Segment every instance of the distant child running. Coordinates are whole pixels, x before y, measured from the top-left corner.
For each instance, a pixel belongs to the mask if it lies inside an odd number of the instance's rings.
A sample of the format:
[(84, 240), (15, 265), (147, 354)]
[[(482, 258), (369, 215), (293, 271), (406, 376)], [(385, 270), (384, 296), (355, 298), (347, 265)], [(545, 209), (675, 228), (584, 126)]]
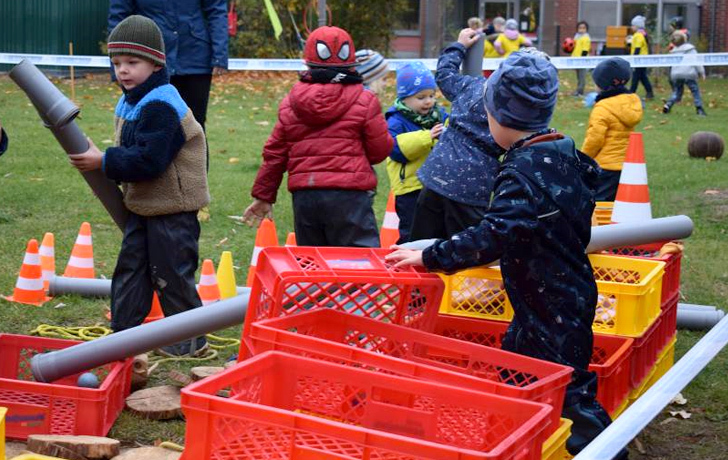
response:
[(486, 79), (460, 74), (460, 67), (467, 49), (479, 39), (477, 32), (471, 29), (462, 29), (457, 41), (444, 49), (437, 63), (436, 81), (441, 92), (452, 104), (448, 125), (417, 174), (424, 187), (419, 194), (410, 236), (411, 240), (431, 238), (445, 238), (480, 222), (489, 204), (502, 150), (491, 136), (486, 112), (482, 102)]
[(498, 174), (490, 209), (480, 223), (447, 239), (439, 240), (423, 251), (398, 249), (385, 258), (399, 265), (418, 265), (434, 271), (452, 272), (489, 263), (499, 258), (506, 291), (513, 306), (515, 316), (503, 340), (502, 349), (573, 367), (572, 382), (568, 385), (562, 415), (575, 423), (566, 448), (575, 455), (611, 423), (610, 417), (596, 400), (597, 376), (588, 370), (593, 344), (592, 324), (597, 300), (597, 289), (589, 259), (584, 251), (590, 239), (592, 212), (594, 208), (593, 190), (598, 168), (594, 161), (578, 152), (573, 140), (548, 128), (557, 101), (558, 75), (554, 66), (537, 51), (513, 53), (488, 80), (484, 101), (492, 133), (499, 145), (507, 150)]
[(301, 74), (300, 79), (279, 105), (278, 120), (263, 150), (263, 160), (251, 192), (254, 201), (245, 211), (243, 217), (249, 225), (259, 225), (263, 217), (270, 216), (284, 173), (288, 171), (288, 188), (293, 194), (294, 223), (297, 243), (304, 246), (334, 246), (379, 247), (379, 234), (372, 206), (377, 179), (372, 166), (385, 160), (395, 144), (390, 135), (376, 94), (363, 88), (362, 77), (356, 72), (355, 47), (350, 35), (341, 28), (324, 26), (313, 31), (306, 41), (304, 59), (309, 69)]
[(503, 33), (498, 36), (494, 43), (494, 46), (497, 52), (503, 57), (507, 57), (512, 53), (519, 50), (522, 47), (528, 47), (532, 46), (531, 40), (521, 34), (518, 30), (518, 22), (514, 19), (508, 19), (505, 24), (505, 29)]
[[(577, 32), (574, 36), (575, 47), (572, 53), (572, 57), (584, 57), (589, 55), (591, 48), (591, 40), (588, 31), (589, 27), (587, 22), (581, 20), (577, 25)], [(576, 96), (583, 96), (586, 82), (587, 69), (582, 68), (580, 69), (576, 69), (577, 79), (577, 89), (574, 94)]]
[[(648, 33), (645, 29), (645, 16), (638, 15), (633, 18), (631, 22), (632, 38), (630, 44), (630, 55), (648, 55), (650, 46)], [(630, 90), (632, 93), (636, 93), (639, 83), (642, 83), (646, 91), (646, 99), (650, 100), (654, 98), (653, 89), (648, 76), (648, 69), (645, 67), (635, 67), (632, 77), (632, 82)]]
[(408, 242), (418, 196), (423, 187), (416, 174), (442, 133), (447, 114), (437, 103), (435, 95), (437, 87), (431, 71), (420, 62), (401, 66), (397, 71), (397, 97), (393, 105), (385, 114), (390, 133), (396, 142), (386, 162), (390, 185), (395, 197), (396, 212), (399, 218), (399, 243)]
[(631, 73), (630, 64), (622, 58), (613, 57), (599, 63), (593, 72), (593, 79), (600, 90), (590, 116), (586, 136), (581, 149), (585, 154), (595, 159), (601, 168), (595, 200), (600, 201), (613, 201), (616, 195), (622, 168), (629, 142), (630, 134), (643, 118), (642, 104), (638, 96), (627, 90), (625, 86), (629, 80)]
[[(146, 17), (133, 15), (120, 22), (108, 36), (108, 49), (117, 80), (124, 91), (115, 111), (117, 146), (108, 148), (103, 154), (92, 142), (87, 153), (69, 156), (71, 163), (81, 171), (101, 169), (107, 177), (122, 184), (125, 205), (130, 212), (112, 281), (111, 303), (112, 329), (118, 332), (141, 324), (150, 311), (153, 294), (157, 293), (165, 316), (170, 316), (202, 305), (195, 286), (195, 274), (198, 264), (198, 243), (200, 232), (197, 211), (209, 202), (206, 167), (206, 140), (202, 128), (169, 80), (165, 64), (165, 50), (161, 32), (155, 23)], [(203, 336), (158, 350), (163, 354), (178, 356), (199, 354), (208, 347)]]
[[(670, 77), (673, 90), (671, 96), (663, 107), (663, 113), (669, 113), (675, 103), (681, 101), (684, 90), (684, 86), (688, 86), (693, 96), (695, 106), (697, 115), (702, 116), (706, 116), (698, 83), (698, 76), (705, 81), (706, 75), (705, 70), (703, 66), (676, 66), (671, 68)], [(691, 44), (687, 42), (687, 36), (679, 31), (675, 31), (671, 36), (671, 42), (674, 46), (669, 53), (674, 54), (697, 54), (696, 48)]]

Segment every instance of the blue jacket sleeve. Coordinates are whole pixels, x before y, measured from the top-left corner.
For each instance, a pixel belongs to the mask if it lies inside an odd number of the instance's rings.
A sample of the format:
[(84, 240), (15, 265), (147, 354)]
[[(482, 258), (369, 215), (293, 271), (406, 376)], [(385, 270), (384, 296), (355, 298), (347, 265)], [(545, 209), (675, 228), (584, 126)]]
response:
[(462, 44), (455, 42), (444, 49), (438, 60), (436, 75), (436, 81), (439, 88), (443, 94), (449, 101), (453, 101), (463, 90), (467, 86), (474, 81), (475, 77), (464, 75), (460, 73), (460, 67), (465, 56), (466, 49)]
[(203, 12), (206, 18), (212, 44), (212, 67), (228, 68), (228, 40), (229, 40), (227, 28), (227, 0), (203, 0), (202, 5)]
[(7, 150), (8, 146), (8, 137), (6, 134), (4, 129), (0, 129), (0, 155), (1, 155)]
[(127, 147), (112, 147), (107, 149), (103, 161), (103, 168), (107, 177), (115, 181), (128, 182), (138, 182), (150, 180), (159, 177), (169, 166), (174, 159), (184, 143), (184, 136), (177, 113), (168, 103), (156, 101), (145, 105), (141, 112), (139, 119), (135, 128), (135, 144)]
[(387, 121), (388, 127), (388, 131), (394, 140), (394, 145), (390, 153), (389, 157), (393, 160), (405, 164), (409, 162), (400, 149), (397, 139), (397, 135), (407, 132), (407, 130), (404, 125), (400, 120), (395, 117), (390, 117)]
[(538, 226), (538, 214), (536, 200), (532, 186), (515, 172), (506, 172), (499, 176), (490, 209), (478, 226), (470, 227), (447, 240), (440, 240), (422, 252), (424, 264), (429, 270), (451, 272), (471, 267), (484, 265), (499, 259), (509, 241), (525, 239)]

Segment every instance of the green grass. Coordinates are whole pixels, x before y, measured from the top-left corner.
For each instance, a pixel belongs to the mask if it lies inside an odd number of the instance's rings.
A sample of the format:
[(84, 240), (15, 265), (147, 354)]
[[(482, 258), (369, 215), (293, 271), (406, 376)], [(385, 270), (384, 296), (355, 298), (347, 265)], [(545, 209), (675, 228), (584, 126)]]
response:
[[(122, 235), (66, 159), (65, 154), (43, 126), (24, 94), (6, 76), (0, 76), (0, 119), (11, 137), (10, 151), (0, 159), (0, 293), (11, 294), (28, 238), (41, 239), (44, 232), (55, 232), (57, 271), (62, 272), (82, 220), (92, 223), (97, 276), (111, 277)], [(645, 118), (638, 128), (643, 131), (654, 217), (686, 213), (695, 221), (695, 233), (686, 241), (681, 284), (682, 301), (724, 307), (728, 291), (728, 267), (724, 262), (728, 247), (725, 236), (728, 219), (728, 167), (725, 160), (710, 162), (690, 159), (686, 152), (687, 139), (695, 130), (717, 131), (727, 138), (728, 101), (725, 97), (728, 82), (714, 79), (701, 84), (709, 117), (702, 119), (695, 116), (690, 96), (668, 116), (661, 114), (659, 98), (668, 96), (664, 78), (655, 90), (659, 100), (647, 103)], [(275, 122), (277, 105), (293, 82), (292, 76), (235, 73), (214, 84), (207, 123), (210, 154), (211, 219), (201, 225), (200, 256), (218, 262), (222, 250), (232, 250), (239, 284), (244, 284), (255, 232), (227, 216), (240, 216), (250, 201), (249, 193), (260, 161), (260, 151)], [(632, 449), (634, 459), (724, 459), (728, 429), (728, 384), (724, 383), (728, 366), (728, 352), (723, 351), (684, 392), (691, 419), (662, 423), (671, 416), (662, 413), (640, 437), (646, 454)], [(27, 334), (39, 324), (81, 325), (104, 324), (108, 300), (63, 296), (40, 308), (0, 302), (0, 332)], [(119, 92), (103, 75), (77, 82), (76, 98), (84, 114), (78, 123), (101, 149), (113, 139), (112, 114)], [(184, 422), (150, 422), (124, 412), (109, 435), (130, 443), (148, 444), (158, 439), (183, 442)], [(562, 96), (552, 125), (575, 138), (578, 146), (583, 139), (589, 112), (578, 99)], [(274, 211), (280, 242), (293, 229), (290, 195), (282, 188)], [(384, 209), (388, 184), (383, 166), (376, 167), (381, 180), (375, 206), (380, 222)], [(678, 335), (677, 356), (684, 354), (703, 334), (681, 331)], [(187, 369), (188, 365), (164, 365), (155, 374), (153, 383), (166, 381), (166, 372), (173, 368)], [(562, 72), (564, 96), (573, 90), (573, 72)], [(222, 336), (239, 337), (240, 327), (223, 331)], [(57, 82), (66, 95), (71, 92), (68, 80)], [(392, 101), (391, 83), (384, 104)], [(706, 194), (709, 189), (719, 193)]]

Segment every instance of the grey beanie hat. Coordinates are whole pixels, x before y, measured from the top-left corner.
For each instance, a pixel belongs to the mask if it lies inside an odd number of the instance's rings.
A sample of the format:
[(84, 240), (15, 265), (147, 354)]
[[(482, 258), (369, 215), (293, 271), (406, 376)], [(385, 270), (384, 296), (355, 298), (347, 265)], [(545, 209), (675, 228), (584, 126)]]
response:
[(388, 71), (388, 61), (378, 52), (368, 49), (363, 49), (355, 51), (357, 65), (356, 70), (362, 76), (364, 85), (368, 85), (386, 75)]
[(138, 15), (132, 15), (120, 22), (109, 34), (107, 47), (109, 56), (112, 57), (118, 55), (132, 55), (144, 58), (162, 66), (166, 64), (165, 49), (162, 33), (159, 28), (151, 19)]
[(645, 29), (646, 19), (645, 17), (641, 15), (636, 15), (638, 16), (633, 17), (631, 21), (631, 25), (640, 29)]
[(505, 23), (505, 29), (514, 30), (518, 30), (518, 22), (514, 19), (508, 19)]
[(520, 51), (511, 54), (486, 81), (485, 102), (486, 110), (503, 126), (524, 131), (537, 131), (548, 127), (556, 105), (559, 84), (557, 71), (548, 59), (536, 53)]

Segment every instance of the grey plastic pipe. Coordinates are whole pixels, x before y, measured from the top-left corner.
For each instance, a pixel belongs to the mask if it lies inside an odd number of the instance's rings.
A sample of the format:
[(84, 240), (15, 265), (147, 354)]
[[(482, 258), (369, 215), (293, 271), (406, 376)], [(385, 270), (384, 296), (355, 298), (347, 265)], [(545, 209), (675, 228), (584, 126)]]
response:
[(700, 330), (707, 330), (715, 326), (726, 314), (721, 310), (699, 310), (691, 309), (685, 310), (678, 307), (677, 316), (677, 327), (681, 329)]
[[(59, 276), (55, 276), (50, 280), (49, 287), (49, 295), (54, 296), (69, 294), (75, 294), (86, 297), (109, 297), (111, 294), (111, 280), (105, 279), (97, 279), (75, 278)], [(246, 293), (249, 288), (238, 286), (236, 288), (238, 294)]]
[[(634, 246), (656, 242), (682, 239), (690, 236), (693, 229), (693, 222), (689, 217), (682, 215), (647, 220), (637, 223), (623, 223), (592, 227), (590, 243), (586, 249), (586, 253), (593, 253), (612, 248)], [(410, 249), (423, 250), (434, 243), (437, 239), (425, 239), (406, 243), (400, 246)]]
[(485, 36), (481, 33), (478, 40), (467, 50), (462, 65), (461, 73), (464, 75), (469, 75), (475, 77), (482, 76), (483, 59), (484, 51), (484, 44)]
[(31, 370), (36, 380), (42, 382), (52, 382), (61, 378), (91, 369), (107, 363), (120, 360), (185, 340), (242, 323), (247, 311), (250, 293), (247, 288), (244, 294), (221, 301), (209, 306), (202, 307), (109, 335), (101, 338), (49, 353), (35, 355), (31, 361)]
[[(26, 94), (34, 105), (45, 125), (53, 134), (67, 154), (75, 154), (85, 152), (89, 146), (88, 139), (74, 121), (80, 110), (54, 86), (36, 66), (29, 61), (23, 60), (10, 71), (9, 76)], [(119, 228), (123, 231), (129, 213), (123, 203), (122, 193), (116, 183), (108, 179), (100, 170), (81, 173), (94, 194), (100, 201)]]
[(692, 304), (678, 303), (678, 311), (681, 310), (685, 310), (708, 311), (715, 311), (716, 307), (712, 306), (698, 305)]
[(728, 316), (716, 325), (696, 344), (660, 379), (643, 395), (638, 399), (582, 451), (572, 460), (605, 460), (612, 459), (654, 419), (686, 385), (690, 383), (698, 374), (728, 343)]

